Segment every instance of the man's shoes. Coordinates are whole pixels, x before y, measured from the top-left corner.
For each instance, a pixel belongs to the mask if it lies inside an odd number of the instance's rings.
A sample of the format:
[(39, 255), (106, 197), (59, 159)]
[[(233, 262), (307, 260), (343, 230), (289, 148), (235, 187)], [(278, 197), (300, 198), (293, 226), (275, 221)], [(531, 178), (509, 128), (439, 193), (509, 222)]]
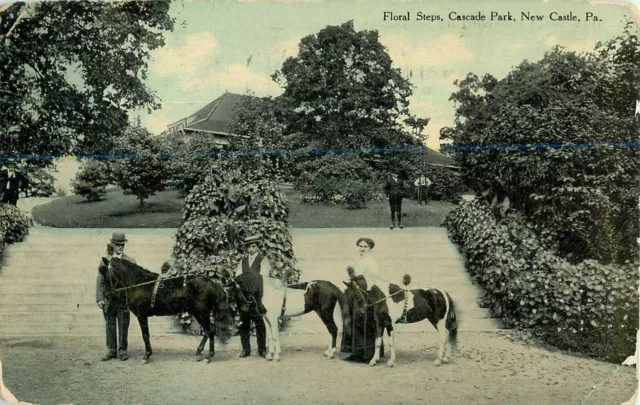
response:
[(119, 354), (119, 358), (121, 361), (125, 361), (129, 359), (129, 356), (125, 353), (120, 355)]
[(250, 356), (250, 352), (249, 352), (244, 351), (240, 353), (238, 357), (241, 358), (245, 358)]
[(399, 227), (401, 229), (403, 229), (404, 228), (402, 224), (400, 224)]
[(117, 357), (115, 354), (109, 353), (107, 354), (101, 358), (101, 361), (108, 361)]
[(388, 228), (393, 229), (395, 228), (395, 224), (391, 224), (393, 225), (389, 225), (391, 226)]

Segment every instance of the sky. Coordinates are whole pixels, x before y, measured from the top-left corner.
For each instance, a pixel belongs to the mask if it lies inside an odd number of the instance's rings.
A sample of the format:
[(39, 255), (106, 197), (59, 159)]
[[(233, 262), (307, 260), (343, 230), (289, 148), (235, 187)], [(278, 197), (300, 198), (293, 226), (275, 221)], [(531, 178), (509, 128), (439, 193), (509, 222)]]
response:
[[(571, 51), (591, 51), (597, 41), (605, 41), (621, 33), (626, 16), (639, 22), (638, 12), (627, 2), (591, 2), (568, 0), (528, 1), (451, 1), (439, 0), (421, 1), (343, 0), (298, 2), (285, 0), (281, 2), (243, 1), (228, 2), (193, 0), (179, 0), (172, 4), (170, 14), (177, 19), (174, 32), (166, 34), (166, 46), (153, 52), (149, 67), (148, 85), (161, 99), (162, 109), (149, 114), (140, 111), (141, 119), (151, 132), (160, 133), (171, 123), (189, 115), (227, 91), (243, 94), (250, 90), (259, 96), (278, 96), (283, 90), (269, 78), (282, 64), (286, 58), (297, 54), (297, 45), (304, 36), (316, 33), (328, 25), (338, 25), (353, 19), (356, 30), (377, 30), (394, 63), (414, 85), (410, 106), (411, 112), (419, 117), (429, 118), (427, 147), (439, 148), (439, 128), (452, 125), (455, 108), (449, 97), (456, 89), (454, 80), (464, 78), (470, 71), (480, 76), (489, 73), (500, 79), (524, 60), (537, 61), (554, 45), (560, 45)], [(486, 21), (449, 21), (451, 11), (461, 15), (486, 14)], [(565, 22), (549, 20), (552, 12), (562, 15), (572, 13), (581, 21)], [(384, 11), (398, 15), (411, 14), (411, 21), (383, 21)], [(522, 11), (544, 16), (541, 22), (521, 21)], [(418, 12), (442, 17), (440, 22), (417, 21)], [(504, 16), (511, 12), (514, 21), (490, 21), (492, 11)], [(600, 21), (585, 21), (586, 12), (592, 12)]]

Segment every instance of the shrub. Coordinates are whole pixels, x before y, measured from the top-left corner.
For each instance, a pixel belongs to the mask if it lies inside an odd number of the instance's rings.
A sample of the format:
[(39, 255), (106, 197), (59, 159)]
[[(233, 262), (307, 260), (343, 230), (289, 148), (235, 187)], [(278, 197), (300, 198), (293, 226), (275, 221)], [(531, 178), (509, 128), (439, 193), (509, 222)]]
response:
[(55, 193), (55, 189), (54, 185), (55, 179), (54, 177), (47, 168), (40, 167), (33, 165), (25, 165), (20, 169), (27, 178), (29, 182), (27, 190), (27, 196), (32, 197), (52, 197)]
[(85, 162), (81, 168), (77, 173), (75, 178), (71, 182), (71, 186), (74, 193), (85, 197), (88, 201), (92, 202), (100, 200), (100, 198), (106, 195), (106, 188), (109, 183), (109, 167), (103, 162), (91, 159)]
[[(559, 347), (578, 351), (585, 354), (614, 361), (622, 361), (629, 353), (634, 351), (635, 339), (635, 328), (638, 323), (638, 286), (637, 267), (631, 263), (620, 265), (604, 265), (590, 259), (574, 265), (555, 253), (552, 238), (540, 238), (522, 216), (513, 212), (504, 215), (508, 210), (506, 206), (493, 207), (479, 199), (465, 203), (448, 215), (445, 224), (453, 242), (458, 244), (466, 259), (466, 267), (470, 274), (485, 290), (484, 301), (510, 327), (530, 328), (549, 343)], [(492, 207), (503, 213), (503, 218), (497, 220), (492, 211)]]
[(538, 62), (524, 61), (501, 80), (488, 75), (480, 78), (470, 73), (465, 79), (455, 83), (460, 89), (450, 97), (457, 105), (454, 129), (443, 130), (461, 150), (455, 153), (466, 182), (478, 193), (488, 190), (502, 198), (506, 195), (528, 220), (548, 230), (558, 242), (558, 254), (575, 264), (592, 258), (603, 263), (621, 263), (638, 258), (638, 200), (640, 184), (637, 174), (640, 151), (632, 146), (637, 141), (640, 123), (630, 112), (640, 89), (637, 73), (640, 69), (639, 38), (630, 21), (623, 35), (597, 46), (594, 53), (577, 54), (557, 48), (551, 50)]
[(420, 166), (412, 170), (410, 176), (411, 183), (413, 188), (413, 181), (423, 174), (430, 179), (432, 183), (428, 192), (428, 198), (431, 200), (452, 202), (457, 205), (462, 199), (461, 194), (464, 190), (461, 176), (456, 172), (447, 168), (430, 165), (425, 165), (422, 171)]
[(150, 133), (138, 122), (128, 128), (123, 137), (119, 138), (114, 152), (122, 156), (110, 163), (112, 177), (115, 183), (122, 188), (125, 195), (134, 195), (139, 199), (141, 209), (146, 199), (165, 188), (168, 175), (166, 157), (161, 156), (161, 145), (160, 141), (152, 137)]
[(221, 147), (216, 143), (215, 139), (207, 137), (194, 137), (188, 139), (184, 137), (178, 140), (174, 140), (170, 146), (164, 148), (171, 156), (168, 162), (168, 184), (186, 195), (193, 189), (193, 187), (203, 181), (210, 171), (211, 165), (219, 159), (215, 155), (221, 151)]
[(347, 154), (343, 155), (329, 154), (320, 158), (300, 163), (295, 170), (299, 174), (293, 186), (303, 194), (303, 201), (315, 201), (329, 203), (344, 203), (351, 209), (365, 208), (367, 202), (379, 198), (381, 194), (381, 187), (370, 166), (356, 154)]
[[(245, 250), (244, 239), (250, 235), (261, 233), (263, 244), (262, 248), (272, 266), (270, 275), (289, 283), (298, 282), (300, 272), (295, 266), (296, 262), (288, 229), (288, 203), (285, 196), (271, 178), (258, 171), (249, 173), (237, 170), (238, 162), (234, 159), (221, 159), (213, 164), (207, 177), (193, 188), (185, 200), (182, 222), (176, 234), (176, 242), (172, 251), (176, 261), (171, 271), (178, 274), (202, 274), (221, 281), (226, 288), (231, 287), (233, 274)], [(178, 322), (186, 327), (191, 323), (186, 321), (187, 317), (181, 316)]]
[(9, 204), (0, 204), (0, 235), (4, 240), (5, 243), (23, 242), (24, 238), (29, 232), (30, 218), (16, 207)]

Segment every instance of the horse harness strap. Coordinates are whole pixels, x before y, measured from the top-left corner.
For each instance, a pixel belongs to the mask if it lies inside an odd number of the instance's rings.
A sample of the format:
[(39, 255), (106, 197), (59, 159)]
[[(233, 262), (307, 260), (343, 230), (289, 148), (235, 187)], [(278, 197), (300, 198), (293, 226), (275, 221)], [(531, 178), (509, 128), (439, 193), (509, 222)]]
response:
[(160, 276), (156, 279), (152, 295), (151, 302), (151, 308), (153, 308), (155, 303), (157, 293), (162, 284), (163, 278), (164, 277)]
[(409, 290), (407, 289), (403, 290), (405, 293), (404, 301), (404, 305), (402, 314), (401, 319), (403, 319), (406, 323), (406, 319), (408, 310), (409, 294)]

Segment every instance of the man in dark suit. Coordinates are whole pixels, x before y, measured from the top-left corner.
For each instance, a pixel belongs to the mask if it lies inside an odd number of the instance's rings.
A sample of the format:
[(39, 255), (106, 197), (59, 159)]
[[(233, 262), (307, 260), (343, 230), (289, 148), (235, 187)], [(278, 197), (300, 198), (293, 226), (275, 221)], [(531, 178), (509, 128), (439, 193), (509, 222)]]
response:
[(384, 189), (389, 201), (391, 212), (391, 219), (392, 223), (389, 229), (394, 229), (396, 225), (394, 214), (397, 216), (397, 222), (400, 229), (403, 229), (402, 220), (402, 199), (406, 191), (404, 182), (400, 177), (397, 172), (393, 172), (391, 177), (386, 183)]
[(260, 239), (260, 235), (255, 235), (244, 240), (247, 247), (247, 253), (240, 262), (236, 271), (236, 282), (240, 286), (245, 302), (240, 307), (240, 316), (241, 324), (239, 329), (241, 338), (242, 351), (238, 357), (243, 358), (250, 356), (251, 352), (250, 341), (250, 334), (251, 322), (255, 325), (258, 349), (258, 352), (261, 357), (266, 357), (266, 330), (263, 315), (265, 311), (262, 301), (264, 284), (263, 279), (262, 272), (268, 276), (271, 267), (268, 259), (259, 252), (258, 243)]
[(2, 195), (0, 202), (16, 206), (19, 196), (20, 189), (27, 190), (28, 184), (28, 180), (20, 171), (16, 170), (15, 163), (13, 160), (8, 160), (0, 172), (0, 192)]
[[(123, 362), (129, 358), (127, 353), (128, 339), (128, 329), (130, 321), (130, 313), (128, 305), (127, 295), (125, 290), (115, 291), (116, 287), (112, 279), (105, 280), (101, 271), (98, 271), (96, 287), (96, 300), (98, 307), (102, 308), (106, 323), (106, 342), (108, 353), (100, 360), (107, 361), (119, 357)], [(107, 256), (102, 258), (99, 267), (107, 267), (112, 257), (117, 257), (135, 264), (136, 262), (133, 257), (124, 254), (124, 248), (127, 241), (124, 233), (115, 232), (112, 236), (108, 249)], [(118, 333), (116, 335), (116, 323)]]

